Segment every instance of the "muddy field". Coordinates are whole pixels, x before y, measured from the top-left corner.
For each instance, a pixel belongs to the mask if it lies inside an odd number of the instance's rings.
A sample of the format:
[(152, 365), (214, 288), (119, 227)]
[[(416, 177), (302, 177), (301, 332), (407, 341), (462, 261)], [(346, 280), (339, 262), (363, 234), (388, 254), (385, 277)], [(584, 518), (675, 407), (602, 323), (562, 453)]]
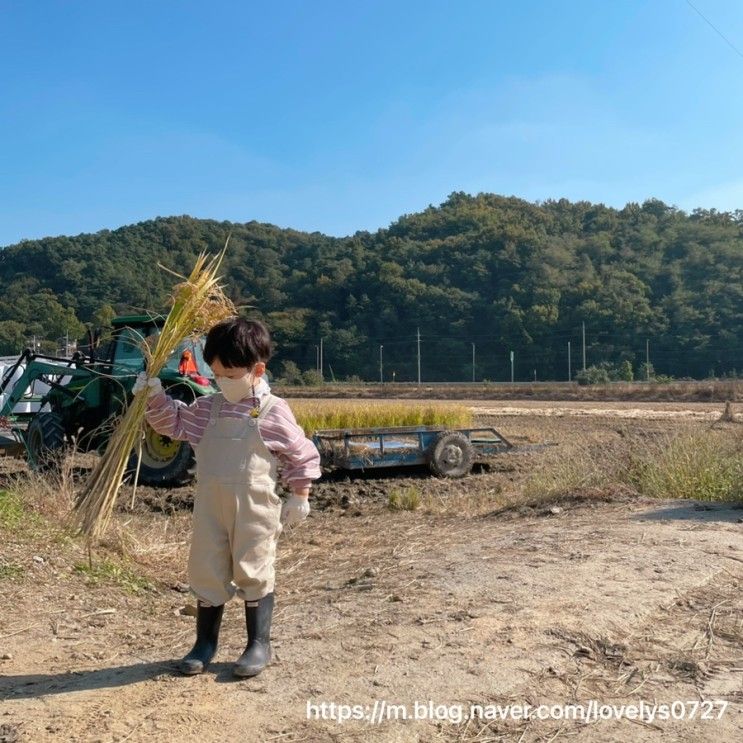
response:
[[(3, 535), (0, 559), (0, 741), (423, 741), (735, 741), (743, 739), (743, 510), (735, 505), (641, 499), (623, 488), (585, 489), (548, 500), (524, 497), (533, 476), (591, 452), (613, 453), (630, 438), (651, 441), (681, 430), (709, 430), (721, 413), (720, 404), (600, 403), (506, 403), (476, 402), (479, 423), (493, 425), (515, 444), (554, 443), (545, 450), (500, 456), (460, 482), (433, 479), (424, 471), (329, 475), (314, 488), (309, 521), (281, 536), (274, 626), (275, 662), (255, 680), (233, 681), (230, 668), (245, 644), (239, 604), (228, 606), (217, 661), (203, 677), (183, 678), (173, 674), (170, 663), (190, 649), (194, 627), (185, 575), (192, 489), (145, 490), (131, 513), (126, 491), (108, 542), (95, 553), (92, 572), (82, 547), (54, 526), (54, 512), (65, 510), (64, 494), (50, 491), (46, 507), (35, 490), (23, 496), (45, 515)], [(671, 704), (678, 719), (524, 719), (520, 705), (636, 705)], [(388, 499), (396, 493), (414, 494), (421, 504), (416, 510), (389, 510)], [(7, 486), (17, 465), (0, 460), (0, 474)], [(511, 704), (516, 717), (499, 720), (497, 707)], [(726, 424), (725, 435), (740, 436), (741, 424)], [(365, 716), (364, 720), (332, 720), (340, 713)], [(485, 719), (467, 715), (473, 705), (481, 705)]]

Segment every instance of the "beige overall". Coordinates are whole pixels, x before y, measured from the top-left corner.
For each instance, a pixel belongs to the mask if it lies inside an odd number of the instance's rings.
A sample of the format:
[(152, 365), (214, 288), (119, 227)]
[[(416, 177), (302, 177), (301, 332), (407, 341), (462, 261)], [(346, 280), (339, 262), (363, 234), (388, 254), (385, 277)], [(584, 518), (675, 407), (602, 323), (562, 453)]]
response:
[(265, 445), (259, 433), (258, 422), (278, 399), (271, 395), (264, 398), (258, 418), (219, 418), (224, 398), (220, 392), (214, 396), (209, 423), (200, 442), (195, 448), (197, 467), (197, 481), (193, 519), (193, 534), (188, 566), (189, 580), (192, 592), (205, 605), (217, 606), (228, 602), (234, 595), (253, 603), (274, 590), (276, 545), (282, 529), (280, 520), (281, 500), (275, 492), (277, 477), (277, 461)]

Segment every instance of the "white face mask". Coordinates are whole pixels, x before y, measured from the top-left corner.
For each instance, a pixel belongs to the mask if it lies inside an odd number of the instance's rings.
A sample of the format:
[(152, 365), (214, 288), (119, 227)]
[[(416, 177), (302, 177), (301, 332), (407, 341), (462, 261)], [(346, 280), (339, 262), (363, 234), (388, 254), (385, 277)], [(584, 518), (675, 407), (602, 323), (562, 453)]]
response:
[(215, 376), (215, 380), (226, 400), (232, 403), (236, 403), (245, 398), (252, 395), (255, 379), (254, 374), (250, 372), (243, 376), (235, 379), (222, 376)]

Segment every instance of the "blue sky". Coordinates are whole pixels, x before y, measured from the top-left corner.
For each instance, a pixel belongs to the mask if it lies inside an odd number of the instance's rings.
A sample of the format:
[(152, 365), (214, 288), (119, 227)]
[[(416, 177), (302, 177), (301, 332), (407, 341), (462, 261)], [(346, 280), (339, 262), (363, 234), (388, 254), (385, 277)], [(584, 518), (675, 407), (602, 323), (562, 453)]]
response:
[[(252, 219), (336, 235), (384, 227), (399, 216), (442, 202), (451, 191), (494, 192), (533, 200), (565, 197), (616, 205), (656, 197), (680, 207), (743, 208), (743, 56), (737, 53), (683, 0), (448, 0), (287, 1), (279, 3), (156, 0), (0, 1), (0, 245), (42, 236), (96, 231), (158, 216), (180, 214), (244, 222)], [(743, 53), (743, 4), (737, 0), (693, 0), (695, 6)]]

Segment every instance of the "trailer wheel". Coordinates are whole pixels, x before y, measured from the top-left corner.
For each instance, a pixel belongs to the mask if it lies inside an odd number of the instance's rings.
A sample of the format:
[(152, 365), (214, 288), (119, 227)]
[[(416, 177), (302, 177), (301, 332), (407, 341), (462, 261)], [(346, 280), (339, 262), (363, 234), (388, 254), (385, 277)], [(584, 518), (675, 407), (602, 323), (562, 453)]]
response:
[(57, 412), (42, 412), (37, 414), (31, 419), (26, 432), (26, 442), (30, 457), (29, 463), (32, 469), (41, 472), (53, 471), (58, 469), (64, 457), (66, 448), (66, 438), (62, 418)]
[(431, 470), (434, 474), (441, 477), (458, 478), (466, 476), (471, 470), (474, 463), (475, 455), (474, 449), (468, 438), (464, 434), (454, 431), (444, 431), (437, 436), (429, 448), (428, 463)]

